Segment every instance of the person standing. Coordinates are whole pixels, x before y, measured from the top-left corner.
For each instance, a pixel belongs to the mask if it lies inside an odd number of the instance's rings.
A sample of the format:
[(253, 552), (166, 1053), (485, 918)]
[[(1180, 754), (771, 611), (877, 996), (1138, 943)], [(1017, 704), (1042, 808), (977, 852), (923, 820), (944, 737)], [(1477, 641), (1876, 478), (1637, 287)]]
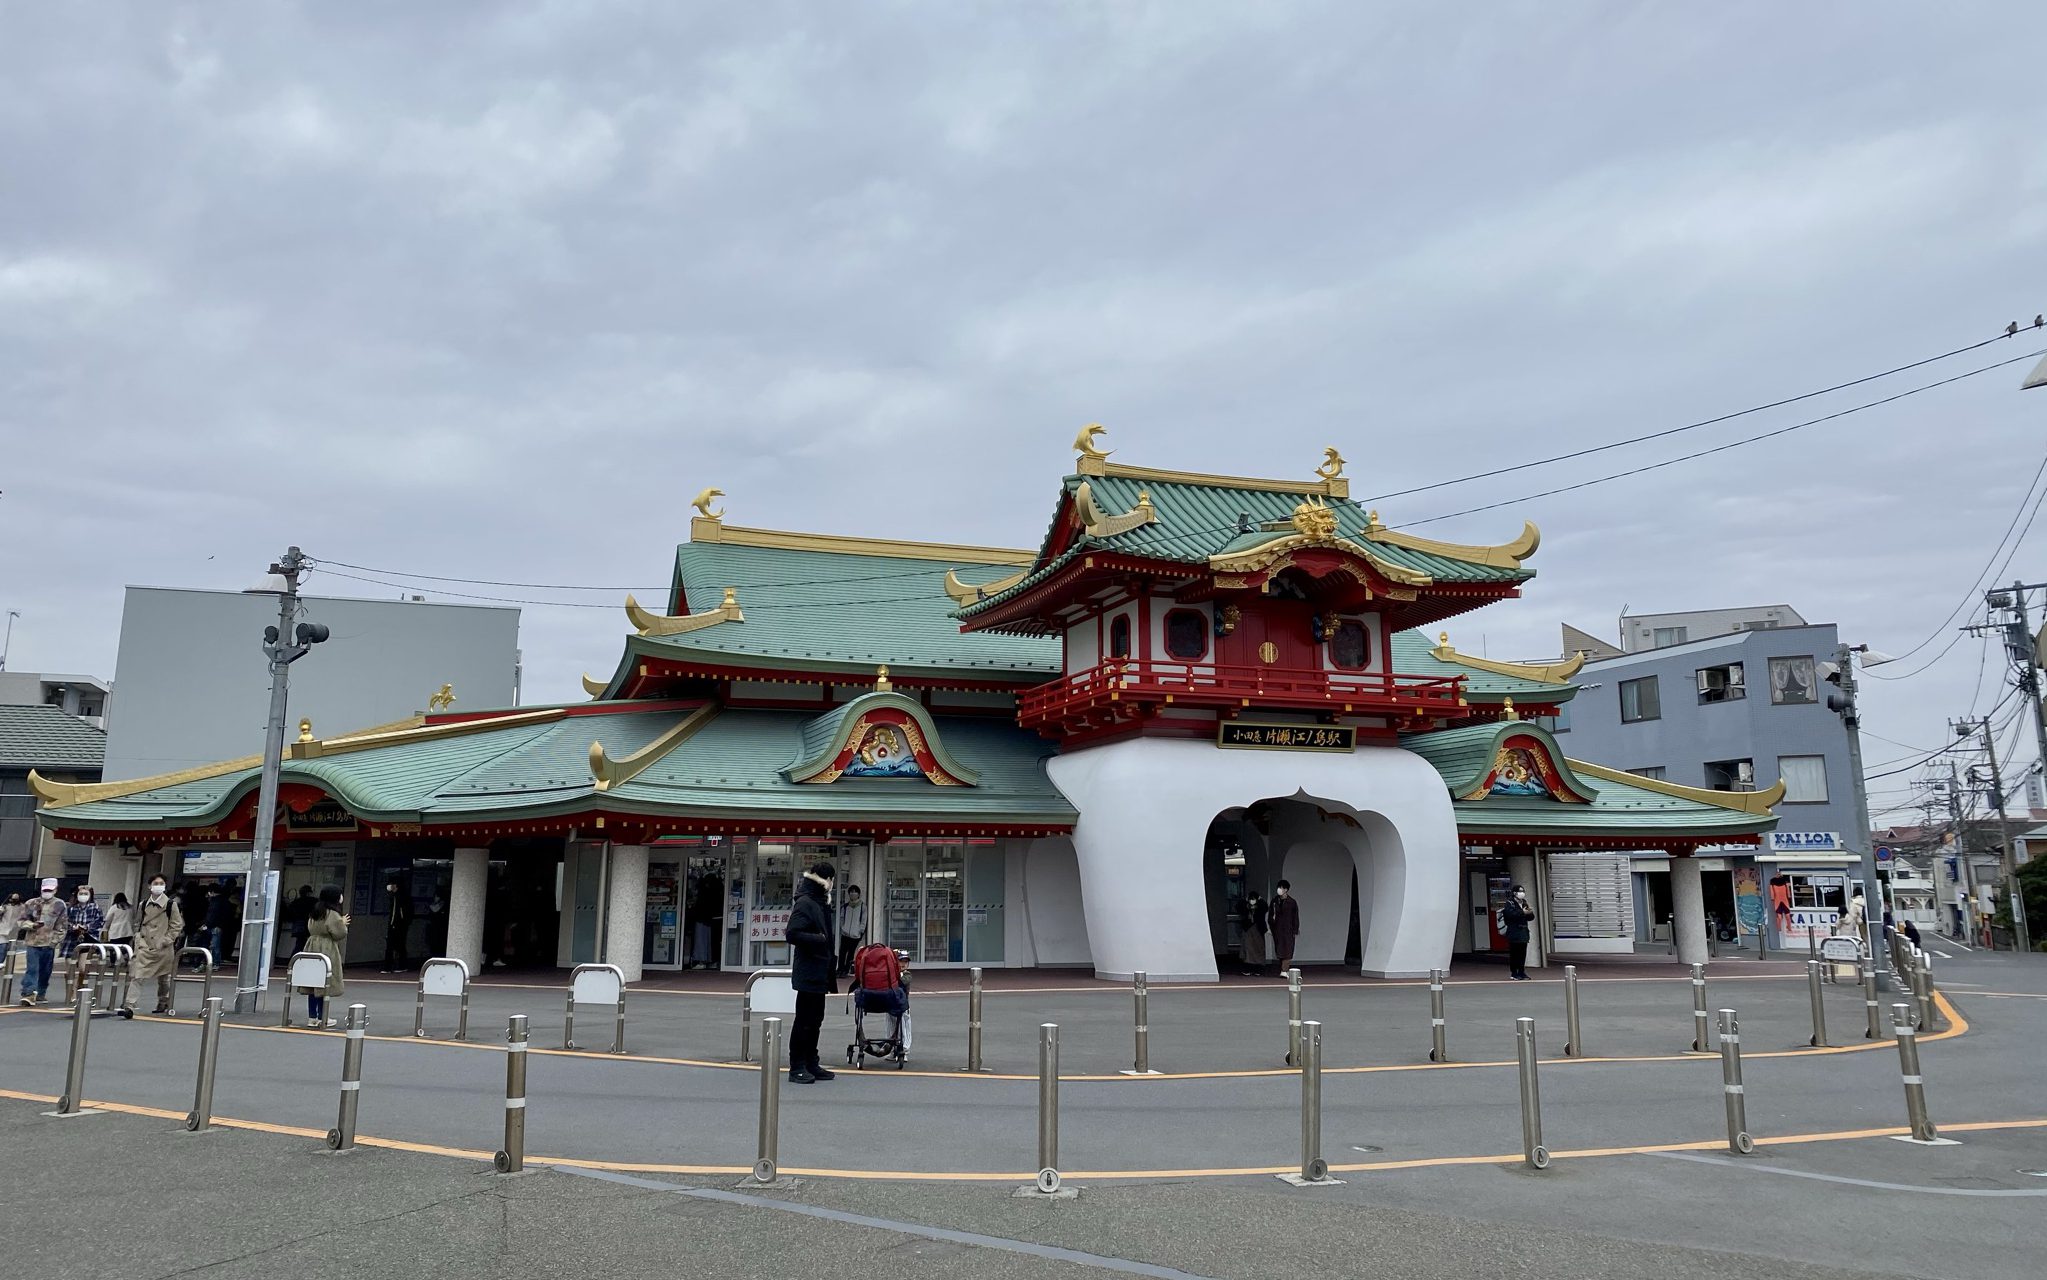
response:
[(231, 958), (225, 948), (232, 941), (233, 933), (229, 918), (228, 898), (219, 883), (207, 887), (203, 921), (203, 945), (211, 952), (217, 965), (223, 965)]
[(131, 945), (134, 931), (132, 907), (124, 892), (117, 892), (106, 914), (104, 940), (110, 944)]
[(413, 909), (408, 894), (397, 880), (387, 882), (385, 889), (390, 898), (390, 911), (387, 921), (383, 973), (389, 974), (409, 968), (409, 937), (413, 916)]
[(426, 916), (425, 941), (430, 957), (444, 957), (447, 953), (448, 923), (448, 903), (445, 890), (437, 885), (428, 907)]
[(1282, 879), (1277, 882), (1269, 916), (1270, 935), (1279, 973), (1283, 976), (1291, 966), (1300, 929), (1300, 911), (1298, 902), (1292, 896), (1289, 880)]
[(72, 957), (80, 945), (101, 942), (105, 926), (105, 915), (95, 899), (93, 889), (88, 885), (82, 885), (75, 891), (75, 900), (68, 910), (68, 923), (61, 955), (66, 958)]
[(822, 1066), (818, 1048), (826, 996), (836, 992), (834, 932), (829, 896), (835, 872), (831, 862), (819, 862), (805, 873), (796, 890), (786, 937), (793, 950), (791, 983), (796, 993), (796, 1007), (789, 1040), (789, 1081), (804, 1085), (833, 1079), (836, 1074)]
[(15, 929), (16, 940), (25, 950), (26, 958), (21, 1005), (28, 1006), (44, 1003), (57, 949), (64, 940), (69, 928), (69, 914), (64, 904), (57, 899), (58, 882), (54, 877), (41, 880), (39, 896), (24, 904)]
[(1243, 929), (1241, 945), (1241, 961), (1245, 974), (1261, 972), (1266, 961), (1266, 945), (1269, 910), (1262, 896), (1254, 891), (1248, 895), (1243, 908)]
[(155, 978), (156, 996), (153, 1014), (166, 1014), (171, 1008), (178, 942), (184, 931), (183, 913), (177, 900), (169, 895), (164, 877), (156, 874), (149, 882), (147, 894), (135, 916), (134, 950), (127, 1004), (118, 1011), (121, 1017), (133, 1019), (134, 990), (145, 980)]
[(16, 928), (23, 912), (22, 896), (17, 892), (9, 894), (5, 903), (0, 905), (0, 968), (4, 968), (12, 947)]
[(840, 909), (838, 971), (839, 976), (851, 975), (853, 958), (864, 941), (868, 923), (860, 886), (852, 885), (846, 890), (844, 902)]
[(350, 917), (341, 912), (343, 900), (341, 890), (331, 886), (322, 890), (309, 917), (308, 951), (327, 956), (329, 963), (329, 976), (324, 992), (308, 996), (308, 1016), (312, 1022), (334, 1028), (338, 1020), (324, 1017), (326, 999), (344, 994), (343, 963)]
[(208, 949), (217, 963), (219, 957), (218, 952), (214, 949), (206, 931), (208, 898), (206, 887), (196, 880), (187, 879), (181, 889), (181, 913), (186, 925), (186, 935), (183, 945)]
[(1516, 884), (1511, 887), (1509, 899), (1501, 909), (1502, 932), (1508, 943), (1510, 978), (1514, 980), (1530, 980), (1525, 968), (1530, 940), (1530, 926), (1535, 917), (1522, 886)]

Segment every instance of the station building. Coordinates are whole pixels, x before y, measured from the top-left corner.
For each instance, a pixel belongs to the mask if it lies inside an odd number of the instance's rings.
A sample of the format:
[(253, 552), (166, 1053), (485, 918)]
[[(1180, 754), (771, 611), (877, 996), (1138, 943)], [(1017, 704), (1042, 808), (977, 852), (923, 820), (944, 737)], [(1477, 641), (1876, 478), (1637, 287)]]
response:
[[(1112, 462), (1088, 427), (1037, 546), (1018, 550), (739, 527), (701, 496), (662, 613), (625, 598), (630, 631), (609, 674), (584, 677), (584, 704), (439, 712), (325, 737), (306, 722), (283, 762), (274, 862), (285, 887), (339, 885), (349, 893), (355, 960), (379, 955), (387, 885), (447, 908), (431, 950), (522, 965), (618, 964), (628, 975), (693, 966), (746, 969), (786, 962), (782, 931), (802, 869), (830, 858), (841, 886), (861, 885), (870, 932), (928, 966), (1090, 966), (1102, 977), (1210, 981), (1233, 965), (1243, 895), (1287, 877), (1303, 910), (1297, 959), (1386, 976), (1421, 975), (1463, 953), (1501, 949), (1495, 910), (1511, 881), (1528, 886), (1543, 924), (1535, 956), (1616, 949), (1630, 901), (1627, 854), (1651, 850), (1669, 857), (1681, 957), (1706, 958), (1697, 851), (1758, 842), (1781, 790), (1732, 794), (1660, 782), (1568, 759), (1541, 722), (1571, 700), (1580, 659), (1534, 666), (1473, 658), (1428, 633), (1455, 615), (1521, 594), (1540, 538), (1532, 524), (1499, 546), (1450, 544), (1398, 531), (1352, 501), (1336, 449), (1307, 480), (1269, 480), (1161, 470)], [(158, 777), (97, 784), (35, 780), (41, 823), (64, 839), (116, 849), (148, 872), (251, 848), (260, 760), (253, 756)]]

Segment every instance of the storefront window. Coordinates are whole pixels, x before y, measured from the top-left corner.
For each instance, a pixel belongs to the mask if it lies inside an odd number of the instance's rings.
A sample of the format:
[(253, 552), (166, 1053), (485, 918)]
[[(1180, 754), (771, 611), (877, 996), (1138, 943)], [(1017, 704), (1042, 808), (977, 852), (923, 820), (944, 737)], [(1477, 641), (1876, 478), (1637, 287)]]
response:
[(894, 840), (884, 846), (884, 876), (887, 889), (884, 926), (887, 945), (916, 959), (922, 955), (922, 894), (923, 848), (919, 840)]
[(795, 849), (789, 844), (762, 842), (757, 845), (753, 865), (754, 882), (747, 913), (746, 934), (749, 945), (749, 962), (755, 966), (783, 966), (790, 963), (790, 949), (786, 940), (786, 931), (793, 903), (795, 882), (800, 873)]
[(964, 850), (960, 844), (931, 842), (925, 848), (924, 885), (923, 944), (920, 958), (927, 963), (958, 963), (964, 960)]

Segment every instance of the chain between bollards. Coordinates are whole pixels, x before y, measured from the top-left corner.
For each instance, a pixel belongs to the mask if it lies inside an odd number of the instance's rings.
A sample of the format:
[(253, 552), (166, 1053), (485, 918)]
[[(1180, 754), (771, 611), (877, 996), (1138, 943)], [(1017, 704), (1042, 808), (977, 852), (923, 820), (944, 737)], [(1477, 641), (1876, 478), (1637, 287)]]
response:
[(1059, 1152), (1059, 1026), (1055, 1023), (1041, 1024), (1039, 1064), (1038, 1171), (1035, 1181), (1036, 1190), (1049, 1195), (1060, 1190), (1061, 1176), (1058, 1170)]
[(1862, 990), (1866, 1019), (1865, 1039), (1873, 1040), (1881, 1038), (1883, 1034), (1880, 1006), (1877, 991), (1874, 960), (1872, 956), (1868, 961), (1858, 962), (1857, 969), (1858, 984)]
[(1434, 968), (1430, 973), (1430, 1011), (1432, 1046), (1429, 1056), (1431, 1062), (1449, 1062), (1447, 1047), (1444, 990), (1443, 984), (1444, 970)]
[(1718, 1010), (1719, 1045), (1723, 1068), (1723, 1085), (1729, 1150), (1734, 1153), (1744, 1155), (1753, 1154), (1755, 1145), (1746, 1125), (1745, 1088), (1743, 1081), (1738, 1019), (1735, 1009)]
[(1917, 1142), (1933, 1142), (1938, 1135), (1929, 1117), (1925, 1097), (1923, 1076), (1918, 1052), (1917, 1031), (1912, 1025), (1912, 1011), (1906, 1003), (1893, 1004), (1893, 1016), (1911, 1136)]
[(221, 1023), (223, 1000), (219, 997), (207, 997), (201, 1019), (199, 1056), (193, 1109), (186, 1118), (185, 1126), (188, 1131), (201, 1132), (210, 1129)]
[(770, 1017), (762, 1021), (762, 1052), (757, 1141), (757, 1156), (752, 1176), (757, 1184), (771, 1184), (777, 1181), (779, 1154), (779, 1109), (782, 1045), (782, 1018)]
[(63, 1116), (74, 1116), (82, 1113), (81, 1103), (93, 996), (91, 983), (77, 983), (72, 994), (74, 1022), (72, 1026), (64, 1089), (56, 1114)]
[(966, 1071), (971, 1072), (983, 1071), (983, 969), (977, 966), (970, 969), (970, 983), (968, 1013), (968, 1043)]
[(1299, 969), (1295, 966), (1287, 971), (1289, 994), (1289, 1021), (1288, 1048), (1285, 1066), (1300, 1066), (1302, 1023), (1302, 977)]
[(1706, 997), (1705, 965), (1695, 964), (1689, 967), (1693, 1006), (1694, 1039), (1691, 1048), (1691, 1052), (1702, 1053), (1711, 1052), (1710, 1035)]
[(1567, 1029), (1567, 1040), (1564, 1050), (1565, 1056), (1584, 1057), (1577, 969), (1575, 965), (1565, 965), (1564, 970), (1565, 1006)]
[(327, 1134), (327, 1146), (336, 1151), (354, 1150), (360, 1092), (361, 1070), (366, 1033), (367, 1009), (363, 1003), (349, 1005), (344, 1030), (344, 1052), (338, 1120), (337, 1126)]
[(500, 1174), (514, 1174), (523, 1172), (527, 1100), (527, 1064), (530, 1033), (527, 1015), (512, 1015), (508, 1018), (504, 1131), (504, 1146), (494, 1155), (493, 1165)]
[(1807, 972), (1812, 1031), (1809, 1043), (1812, 1047), (1828, 1047), (1825, 1020), (1822, 981), (1822, 961), (1807, 961)]
[(1551, 1155), (1543, 1144), (1535, 1031), (1535, 1019), (1528, 1017), (1516, 1018), (1516, 1029), (1520, 1100), (1524, 1147), (1524, 1161), (1527, 1167), (1539, 1170), (1548, 1168)]

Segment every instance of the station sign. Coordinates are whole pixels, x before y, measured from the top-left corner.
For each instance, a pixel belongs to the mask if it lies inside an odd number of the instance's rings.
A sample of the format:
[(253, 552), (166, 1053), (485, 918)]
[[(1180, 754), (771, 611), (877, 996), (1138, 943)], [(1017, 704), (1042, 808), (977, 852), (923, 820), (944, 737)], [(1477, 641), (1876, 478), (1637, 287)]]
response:
[(1284, 750), (1350, 752), (1355, 748), (1356, 730), (1354, 726), (1265, 724), (1240, 721), (1225, 721), (1219, 724), (1217, 746), (1228, 749)]

